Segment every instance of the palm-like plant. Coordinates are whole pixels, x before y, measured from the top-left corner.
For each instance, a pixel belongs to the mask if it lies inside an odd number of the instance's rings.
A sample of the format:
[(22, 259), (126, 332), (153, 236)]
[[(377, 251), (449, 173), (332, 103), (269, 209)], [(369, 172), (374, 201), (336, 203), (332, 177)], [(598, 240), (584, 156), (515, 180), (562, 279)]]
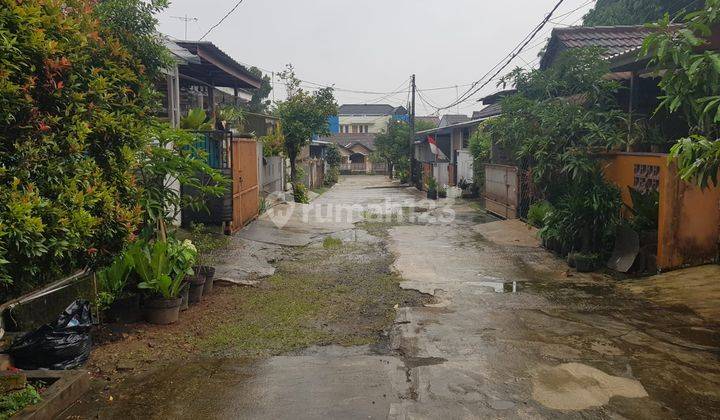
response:
[(143, 243), (139, 243), (132, 247), (128, 252), (134, 264), (134, 269), (142, 281), (137, 285), (141, 289), (147, 290), (166, 299), (174, 299), (178, 297), (180, 293), (183, 279), (187, 273), (175, 270), (172, 263), (171, 252), (171, 244), (165, 241), (157, 241), (152, 244)]
[(98, 284), (99, 288), (98, 301), (101, 307), (106, 308), (110, 306), (122, 293), (126, 285), (129, 276), (133, 268), (133, 260), (129, 255), (124, 254), (114, 260), (113, 264), (97, 273)]

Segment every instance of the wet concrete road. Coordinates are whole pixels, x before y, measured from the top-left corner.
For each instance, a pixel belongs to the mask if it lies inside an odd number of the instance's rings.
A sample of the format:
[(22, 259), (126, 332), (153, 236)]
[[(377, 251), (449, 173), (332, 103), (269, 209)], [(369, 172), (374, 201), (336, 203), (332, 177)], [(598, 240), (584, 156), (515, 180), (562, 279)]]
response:
[[(436, 301), (427, 307), (399, 308), (387, 348), (312, 348), (296, 354), (260, 360), (238, 360), (196, 359), (192, 357), (133, 380), (113, 404), (74, 415), (107, 418), (252, 418), (275, 419), (359, 418), (424, 419), (527, 418), (711, 418), (720, 416), (720, 335), (716, 326), (685, 307), (661, 307), (630, 293), (605, 276), (570, 274), (564, 264), (535, 245), (531, 232), (514, 222), (489, 222), (465, 203), (447, 204), (452, 212), (426, 211), (426, 203), (417, 211), (440, 220), (433, 224), (425, 219), (392, 227), (385, 241), (396, 257), (395, 266), (405, 280), (401, 286), (434, 295)], [(420, 196), (412, 191), (392, 185), (380, 177), (350, 177), (319, 198), (317, 203), (334, 205), (375, 204), (374, 209), (355, 208), (355, 215), (397, 210)], [(282, 234), (317, 235), (320, 230), (293, 222)], [(333, 234), (348, 237), (348, 230), (341, 223)]]

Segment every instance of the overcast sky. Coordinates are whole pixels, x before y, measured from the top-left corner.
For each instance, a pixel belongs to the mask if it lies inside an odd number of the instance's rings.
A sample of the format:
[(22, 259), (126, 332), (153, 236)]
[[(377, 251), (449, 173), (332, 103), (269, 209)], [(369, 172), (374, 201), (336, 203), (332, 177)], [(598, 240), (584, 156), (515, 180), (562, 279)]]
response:
[[(267, 72), (282, 70), (287, 63), (293, 63), (298, 78), (311, 82), (336, 86), (338, 103), (385, 103), (406, 105), (409, 75), (416, 73), (418, 89), (459, 86), (423, 92), (424, 97), (435, 106), (447, 106), (474, 81), (481, 77), (504, 57), (535, 27), (558, 0), (245, 0), (234, 13), (206, 37), (239, 62), (256, 66)], [(198, 39), (236, 4), (237, 0), (175, 0), (159, 17), (161, 32), (179, 39), (185, 38), (185, 23), (176, 17), (198, 18), (188, 24), (188, 39)], [(513, 66), (537, 65), (537, 56), (552, 27), (581, 24), (581, 18), (595, 2), (586, 0), (566, 0), (555, 14), (556, 18), (529, 45), (525, 53), (515, 60)], [(459, 113), (469, 114), (483, 106), (473, 100), (460, 105)], [(419, 100), (417, 110), (420, 115), (434, 113), (435, 109)], [(284, 87), (275, 81), (275, 99), (283, 98)], [(492, 82), (483, 92), (490, 93), (497, 89)], [(374, 94), (363, 94), (344, 90), (368, 91)], [(454, 108), (442, 113), (456, 113)], [(399, 90), (404, 92), (387, 94)]]

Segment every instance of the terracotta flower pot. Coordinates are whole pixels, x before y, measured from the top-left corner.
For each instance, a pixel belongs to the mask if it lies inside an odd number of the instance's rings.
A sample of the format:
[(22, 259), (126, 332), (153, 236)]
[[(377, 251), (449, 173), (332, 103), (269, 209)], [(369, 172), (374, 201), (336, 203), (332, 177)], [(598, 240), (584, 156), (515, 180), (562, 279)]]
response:
[(179, 315), (182, 298), (178, 297), (173, 299), (155, 298), (145, 301), (143, 308), (144, 310), (145, 320), (153, 324), (165, 325), (175, 323), (179, 319)]

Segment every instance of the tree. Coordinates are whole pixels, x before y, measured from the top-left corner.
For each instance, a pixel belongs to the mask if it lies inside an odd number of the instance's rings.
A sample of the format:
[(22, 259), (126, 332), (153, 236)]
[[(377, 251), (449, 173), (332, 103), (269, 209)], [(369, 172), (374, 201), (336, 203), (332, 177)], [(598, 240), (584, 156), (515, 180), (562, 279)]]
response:
[(666, 13), (673, 16), (685, 10), (697, 10), (703, 7), (704, 0), (695, 0), (690, 2), (674, 0), (598, 0), (594, 8), (587, 13), (584, 17), (584, 26), (604, 26), (627, 25), (639, 25), (656, 21), (662, 18)]
[(287, 99), (277, 104), (276, 112), (280, 119), (285, 140), (285, 150), (290, 161), (291, 169), (291, 181), (296, 184), (297, 180), (296, 160), (302, 149), (309, 144), (314, 135), (330, 135), (328, 119), (330, 116), (337, 115), (337, 105), (331, 87), (321, 89), (313, 93), (307, 92), (300, 88), (300, 81), (296, 77), (292, 65), (288, 65), (286, 71), (279, 75), (285, 81), (287, 89)]
[[(138, 163), (136, 172), (140, 189), (140, 203), (142, 210), (143, 237), (148, 240), (158, 238), (164, 241), (167, 237), (167, 228), (180, 214), (183, 209), (201, 210), (207, 208), (205, 197), (210, 196), (222, 196), (230, 181), (207, 163), (207, 152), (198, 147), (198, 135), (185, 130), (172, 128), (165, 124), (158, 124), (151, 132), (151, 143), (141, 150), (138, 156)], [(182, 185), (186, 190), (182, 195), (174, 185)]]
[(718, 173), (720, 166), (720, 51), (703, 48), (710, 44), (708, 39), (720, 21), (720, 0), (707, 0), (706, 9), (685, 15), (683, 28), (676, 30), (671, 28), (668, 15), (653, 26), (659, 30), (647, 38), (644, 45), (645, 53), (653, 55), (652, 64), (664, 70), (660, 84), (663, 93), (658, 110), (666, 110), (671, 113), (682, 112), (690, 125), (690, 135), (678, 140), (670, 153), (676, 157), (681, 178), (685, 180), (696, 180), (699, 185), (704, 188), (711, 182), (718, 186)]
[(256, 67), (249, 67), (249, 72), (262, 80), (260, 88), (254, 91), (251, 99), (247, 105), (248, 111), (256, 113), (264, 113), (268, 112), (268, 109), (271, 104), (271, 101), (267, 99), (272, 90), (271, 78), (266, 75), (263, 75), (262, 71)]
[[(372, 156), (374, 160), (386, 163), (391, 177), (393, 176), (393, 172), (397, 173), (401, 179), (409, 175), (410, 165), (409, 157), (412, 150), (410, 143), (409, 123), (403, 121), (391, 119), (388, 123), (387, 128), (377, 136), (374, 143), (375, 149)], [(431, 122), (422, 120), (416, 120), (416, 132), (427, 130), (436, 127)]]
[(159, 104), (153, 82), (166, 62), (160, 42), (154, 35), (155, 22), (152, 13), (165, 5), (162, 1), (120, 0), (93, 1), (89, 0), (3, 0), (0, 9), (0, 39), (4, 39), (0, 54), (0, 280), (5, 284), (0, 290), (0, 301), (95, 261), (107, 261), (121, 250), (140, 222), (140, 195), (135, 176), (137, 154), (147, 143)]
[(335, 168), (340, 166), (341, 162), (341, 156), (339, 151), (337, 145), (334, 144), (328, 147), (326, 155), (325, 160), (330, 167)]

